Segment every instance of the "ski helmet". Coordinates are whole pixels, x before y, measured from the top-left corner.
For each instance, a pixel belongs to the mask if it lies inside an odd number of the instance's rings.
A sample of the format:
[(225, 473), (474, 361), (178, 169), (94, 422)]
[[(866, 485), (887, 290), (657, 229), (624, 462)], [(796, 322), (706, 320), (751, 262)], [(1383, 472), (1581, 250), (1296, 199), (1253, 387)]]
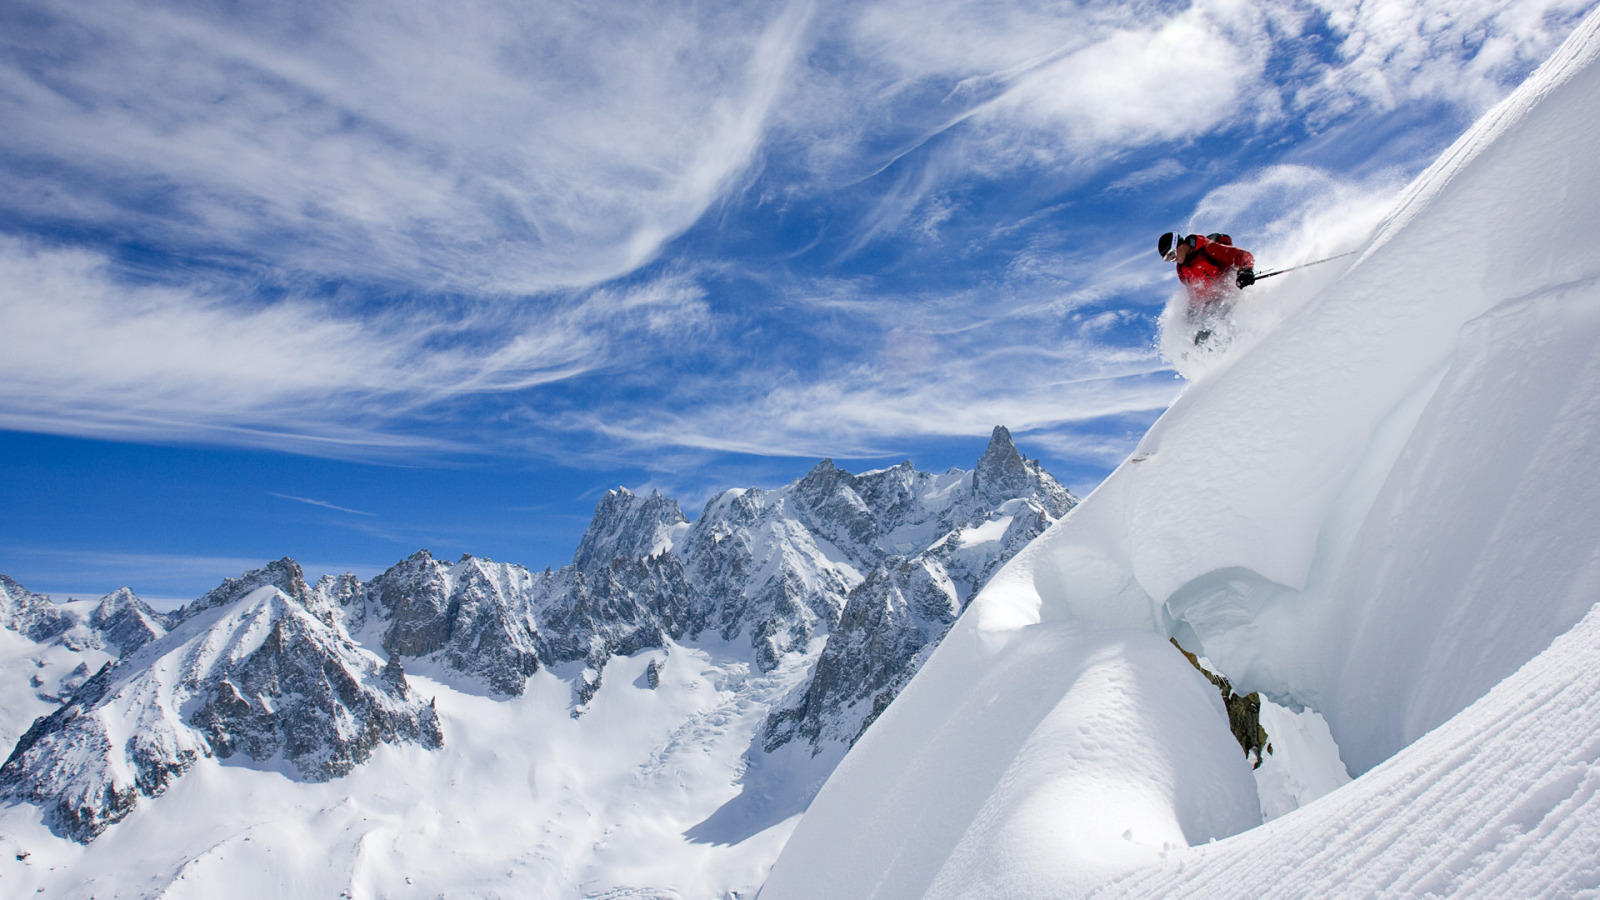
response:
[(1168, 232), (1161, 235), (1158, 241), (1158, 252), (1165, 261), (1176, 261), (1176, 244), (1182, 241), (1183, 237), (1172, 232)]

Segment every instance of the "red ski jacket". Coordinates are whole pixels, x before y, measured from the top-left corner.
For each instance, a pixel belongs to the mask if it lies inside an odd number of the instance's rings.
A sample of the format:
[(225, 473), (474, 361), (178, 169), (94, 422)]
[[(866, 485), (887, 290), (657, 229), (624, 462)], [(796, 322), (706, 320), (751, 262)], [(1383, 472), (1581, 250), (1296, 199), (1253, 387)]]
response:
[(1188, 290), (1192, 307), (1210, 306), (1234, 290), (1237, 270), (1254, 267), (1253, 255), (1232, 245), (1229, 236), (1218, 234), (1213, 239), (1202, 235), (1191, 235), (1188, 239), (1191, 249), (1185, 261), (1177, 266), (1177, 275)]

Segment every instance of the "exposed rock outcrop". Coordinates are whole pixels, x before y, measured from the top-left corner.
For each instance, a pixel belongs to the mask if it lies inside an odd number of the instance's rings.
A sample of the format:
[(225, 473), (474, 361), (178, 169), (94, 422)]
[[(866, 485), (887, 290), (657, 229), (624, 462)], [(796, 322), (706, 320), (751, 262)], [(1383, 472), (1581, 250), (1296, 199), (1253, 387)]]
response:
[(574, 555), (573, 566), (585, 574), (610, 565), (615, 561), (630, 562), (658, 555), (671, 546), (673, 534), (688, 523), (676, 500), (665, 498), (653, 490), (649, 497), (640, 497), (623, 488), (606, 492), (597, 507), (593, 517)]
[(258, 762), (280, 757), (306, 779), (327, 780), (347, 773), (381, 743), (415, 743), (436, 749), (444, 740), (436, 711), (397, 679), (384, 676), (384, 665), (356, 646), (340, 625), (329, 625), (298, 600), (266, 582), (226, 605), (220, 601), (190, 612), (174, 632), (93, 676), (56, 712), (35, 722), (0, 768), (0, 795), (44, 805), (51, 827), (64, 836), (86, 842), (130, 813), (141, 797), (156, 796), (203, 757), (243, 755)]
[(1075, 505), (1077, 500), (1036, 463), (1022, 458), (1005, 427), (997, 427), (975, 471), (932, 476), (904, 464), (854, 477), (825, 461), (795, 487), (817, 529), (852, 547), (871, 573), (851, 591), (806, 687), (770, 715), (761, 738), (769, 752), (799, 737), (810, 743), (815, 754), (827, 740), (853, 743), (909, 682), (963, 608), (1003, 563)]
[(1260, 723), (1261, 701), (1258, 691), (1243, 696), (1235, 692), (1227, 678), (1203, 666), (1197, 656), (1182, 647), (1174, 637), (1169, 642), (1220, 691), (1228, 717), (1230, 730), (1247, 757), (1252, 760), (1254, 769), (1261, 766), (1263, 754), (1273, 753), (1267, 733)]
[(0, 627), (16, 632), (36, 642), (47, 642), (59, 636), (74, 624), (76, 619), (45, 596), (31, 592), (9, 577), (0, 574)]

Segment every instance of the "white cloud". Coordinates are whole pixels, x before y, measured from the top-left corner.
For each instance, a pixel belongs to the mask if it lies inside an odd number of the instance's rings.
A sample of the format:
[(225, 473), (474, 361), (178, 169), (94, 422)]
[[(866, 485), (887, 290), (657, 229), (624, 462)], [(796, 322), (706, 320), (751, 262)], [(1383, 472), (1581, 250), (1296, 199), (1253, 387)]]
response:
[(331, 510), (367, 517), (375, 517), (376, 514), (337, 505), (330, 502), (311, 498), (306, 498), (274, 492), (266, 492), (271, 496)]
[(800, 79), (775, 117), (824, 183), (868, 178), (940, 134), (945, 142), (919, 175), (899, 184), (864, 230), (860, 244), (886, 230), (915, 228), (920, 200), (956, 181), (1032, 167), (1082, 179), (1139, 149), (1297, 117), (1321, 127), (1345, 115), (1390, 110), (1408, 101), (1443, 101), (1475, 114), (1497, 99), (1558, 44), (1594, 0), (1414, 0), (1372, 4), (1349, 0), (1199, 0), (1181, 5), (885, 0), (830, 8), (818, 14), (825, 55), (796, 72)]
[(1593, 0), (1393, 0), (1379, 4), (1354, 0), (1317, 0), (1312, 7), (1325, 14), (1337, 40), (1338, 62), (1324, 70), (1322, 78), (1297, 98), (1297, 106), (1323, 121), (1364, 102), (1385, 110), (1407, 101), (1432, 99), (1461, 104), (1473, 115), (1482, 111), (1505, 95), (1508, 81), (1515, 81), (1552, 52), (1583, 13), (1594, 6)]
[(418, 1), (250, 8), (90, 0), (36, 8), (0, 47), (0, 150), (17, 162), (0, 170), (0, 202), (26, 217), (132, 230), (155, 244), (188, 252), (240, 253), (311, 274), (402, 282), (414, 286), (502, 292), (589, 285), (635, 268), (695, 220), (750, 161), (803, 31), (803, 10), (680, 9), (675, 4), (581, 5), (480, 0), (443, 7)]
[(704, 294), (682, 275), (569, 300), (556, 298), (508, 309), (495, 304), (461, 304), (441, 309), (405, 303), (374, 314), (340, 313), (304, 299), (249, 305), (219, 289), (129, 284), (104, 258), (88, 251), (46, 248), (0, 238), (0, 334), (5, 335), (6, 352), (0, 355), (0, 427), (84, 435), (265, 445), (336, 457), (449, 449), (444, 437), (414, 438), (393, 431), (397, 421), (423, 407), (470, 394), (519, 390), (614, 365), (631, 342), (675, 339), (704, 323)]
[(603, 434), (632, 447), (674, 446), (768, 455), (875, 456), (908, 438), (984, 434), (998, 422), (1023, 431), (1126, 415), (1147, 415), (1168, 405), (1180, 387), (1149, 345), (1107, 343), (1108, 325), (1101, 313), (1076, 314), (1040, 297), (996, 302), (1007, 309), (974, 320), (968, 303), (968, 319), (953, 328), (955, 314), (922, 316), (879, 310), (881, 318), (869, 327), (855, 319), (864, 348), (843, 345), (818, 363), (817, 373), (803, 375), (786, 366), (742, 371), (736, 377), (683, 380), (661, 407), (595, 409), (569, 418), (565, 427)]
[(1042, 139), (1029, 143), (1028, 151), (1050, 162), (1069, 157), (1087, 161), (1132, 147), (1204, 133), (1227, 121), (1252, 119), (1260, 101), (1249, 93), (1263, 66), (1262, 41), (1251, 33), (1261, 27), (1251, 16), (1221, 15), (1224, 4), (1198, 3), (1185, 12), (1162, 21), (1157, 28), (1118, 28), (1091, 44), (1024, 75), (983, 113), (985, 123), (1004, 129), (1004, 122), (1027, 124), (1042, 132)]
[[(1568, 31), (1562, 23), (1594, 0), (1406, 2), (1200, 0), (1162, 6), (932, 0), (769, 6), (471, 1), (446, 7), (414, 1), (248, 9), (112, 0), (30, 7), (32, 26), (0, 30), (0, 209), (8, 228), (49, 230), (56, 245), (0, 239), (0, 427), (166, 440), (204, 439), (342, 455), (439, 449), (477, 436), (398, 426), (468, 395), (516, 391), (614, 369), (662, 379), (648, 400), (596, 398), (584, 414), (506, 413), (524, 432), (566, 426), (652, 449), (664, 444), (781, 454), (867, 452), (898, 436), (981, 433), (1000, 420), (1020, 430), (1159, 409), (1175, 391), (1151, 348), (1116, 345), (1129, 323), (1102, 306), (1115, 296), (1146, 298), (1161, 277), (1143, 235), (1136, 251), (1113, 235), (1093, 258), (1032, 242), (1000, 270), (947, 289), (897, 290), (890, 279), (820, 277), (773, 290), (796, 311), (751, 327), (802, 331), (826, 349), (810, 371), (771, 332), (744, 340), (739, 298), (710, 299), (696, 273), (743, 260), (694, 260), (642, 284), (609, 282), (654, 257), (665, 242), (744, 186), (771, 154), (793, 151), (811, 170), (783, 170), (764, 183), (774, 204), (872, 175), (936, 135), (944, 139), (867, 211), (828, 222), (862, 248), (882, 235), (912, 236), (924, 250), (974, 221), (992, 229), (963, 188), (1025, 167), (1080, 181), (1151, 146), (1165, 156), (1111, 187), (1135, 188), (1188, 172), (1166, 145), (1294, 114), (1320, 119), (1427, 98), (1479, 107)], [(1386, 173), (1354, 186), (1307, 166), (1275, 166), (1214, 190), (1196, 208), (1192, 228), (1246, 233), (1263, 260), (1299, 262), (1358, 241), (1395, 185)], [(136, 283), (106, 256), (58, 243), (88, 234), (155, 248), (212, 280)], [(687, 372), (648, 372), (652, 350), (706, 344)], [(393, 286), (392, 297), (330, 298), (317, 289), (344, 278)], [(1325, 14), (1335, 45), (1325, 59), (1294, 43)], [(257, 280), (303, 288), (271, 303), (256, 298)]]

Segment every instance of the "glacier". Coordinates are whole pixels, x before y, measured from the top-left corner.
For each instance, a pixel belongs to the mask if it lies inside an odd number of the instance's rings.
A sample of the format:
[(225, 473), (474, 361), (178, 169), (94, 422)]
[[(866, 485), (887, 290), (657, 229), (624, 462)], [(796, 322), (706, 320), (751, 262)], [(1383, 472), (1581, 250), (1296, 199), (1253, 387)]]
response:
[[(1600, 586), (1600, 296), (1600, 13), (1591, 13), (1558, 52), (1421, 174), (1336, 279), (1302, 289), (1290, 277), (1252, 291), (1242, 303), (1274, 305), (1275, 327), (1242, 338), (1187, 387), (1123, 466), (995, 576), (902, 694), (837, 767), (794, 832), (764, 886), (761, 898), (1188, 896), (1588, 896), (1600, 889), (1596, 654)], [(1229, 736), (1221, 704), (1167, 642), (1170, 638), (1205, 657), (1241, 688), (1322, 717), (1354, 781), (1262, 825), (1257, 786)]]

